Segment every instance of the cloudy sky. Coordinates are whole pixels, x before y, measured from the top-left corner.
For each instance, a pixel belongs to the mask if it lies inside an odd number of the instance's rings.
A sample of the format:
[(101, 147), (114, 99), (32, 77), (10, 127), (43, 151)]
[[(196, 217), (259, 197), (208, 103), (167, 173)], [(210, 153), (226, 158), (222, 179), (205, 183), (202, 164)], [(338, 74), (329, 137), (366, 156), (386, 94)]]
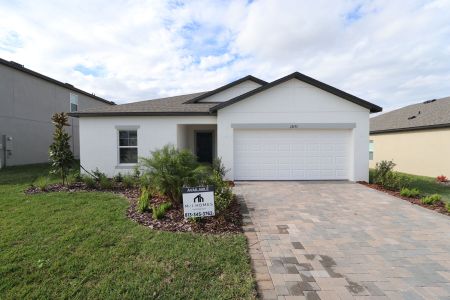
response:
[(208, 90), (249, 74), (271, 81), (294, 71), (298, 71), (382, 106), (387, 110), (428, 99), (450, 96), (450, 0), (378, 0), (357, 1), (326, 0), (184, 1), (124, 1), (102, 0), (78, 1), (28, 1), (0, 0), (0, 57), (18, 62), (31, 69), (119, 103)]

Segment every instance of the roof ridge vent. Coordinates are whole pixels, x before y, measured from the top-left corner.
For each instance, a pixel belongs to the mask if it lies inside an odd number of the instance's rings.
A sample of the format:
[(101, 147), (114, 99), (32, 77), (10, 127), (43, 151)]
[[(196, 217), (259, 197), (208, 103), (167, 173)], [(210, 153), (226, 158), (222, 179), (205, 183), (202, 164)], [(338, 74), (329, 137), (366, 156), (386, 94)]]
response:
[(436, 101), (436, 99), (433, 99), (425, 101), (424, 100), (423, 104), (428, 104)]

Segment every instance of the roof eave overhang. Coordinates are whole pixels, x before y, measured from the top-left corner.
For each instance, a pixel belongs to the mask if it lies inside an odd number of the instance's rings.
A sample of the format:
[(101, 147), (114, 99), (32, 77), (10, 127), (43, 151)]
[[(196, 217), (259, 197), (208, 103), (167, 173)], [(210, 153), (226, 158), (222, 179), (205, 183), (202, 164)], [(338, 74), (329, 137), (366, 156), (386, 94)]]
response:
[(393, 133), (402, 132), (415, 131), (426, 130), (435, 129), (446, 128), (450, 128), (450, 123), (446, 123), (445, 124), (427, 125), (423, 126), (409, 127), (403, 128), (399, 128), (380, 130), (376, 130), (370, 131), (371, 136), (372, 135), (382, 134)]
[(100, 117), (121, 116), (214, 116), (216, 113), (206, 112), (91, 112), (74, 112), (67, 115), (74, 117)]

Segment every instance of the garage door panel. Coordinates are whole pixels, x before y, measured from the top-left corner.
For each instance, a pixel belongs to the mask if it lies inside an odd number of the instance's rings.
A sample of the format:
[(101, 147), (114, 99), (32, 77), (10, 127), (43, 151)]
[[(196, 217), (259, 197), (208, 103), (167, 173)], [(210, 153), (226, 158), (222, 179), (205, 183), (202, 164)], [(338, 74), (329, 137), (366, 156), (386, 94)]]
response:
[(235, 166), (234, 171), (236, 180), (306, 180), (349, 179), (349, 161), (350, 130), (281, 130), (235, 130), (234, 137), (234, 156)]

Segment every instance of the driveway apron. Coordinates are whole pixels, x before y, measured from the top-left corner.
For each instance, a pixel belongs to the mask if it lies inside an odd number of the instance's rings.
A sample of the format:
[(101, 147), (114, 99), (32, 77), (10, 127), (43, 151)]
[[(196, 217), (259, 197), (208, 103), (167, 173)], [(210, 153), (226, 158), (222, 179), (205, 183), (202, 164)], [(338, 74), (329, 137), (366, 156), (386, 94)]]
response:
[(264, 299), (450, 299), (450, 218), (414, 205), (402, 200), (355, 183), (343, 182), (238, 182), (234, 190), (241, 202), (244, 219), (244, 230), (248, 240), (253, 269), (257, 281), (258, 295)]

